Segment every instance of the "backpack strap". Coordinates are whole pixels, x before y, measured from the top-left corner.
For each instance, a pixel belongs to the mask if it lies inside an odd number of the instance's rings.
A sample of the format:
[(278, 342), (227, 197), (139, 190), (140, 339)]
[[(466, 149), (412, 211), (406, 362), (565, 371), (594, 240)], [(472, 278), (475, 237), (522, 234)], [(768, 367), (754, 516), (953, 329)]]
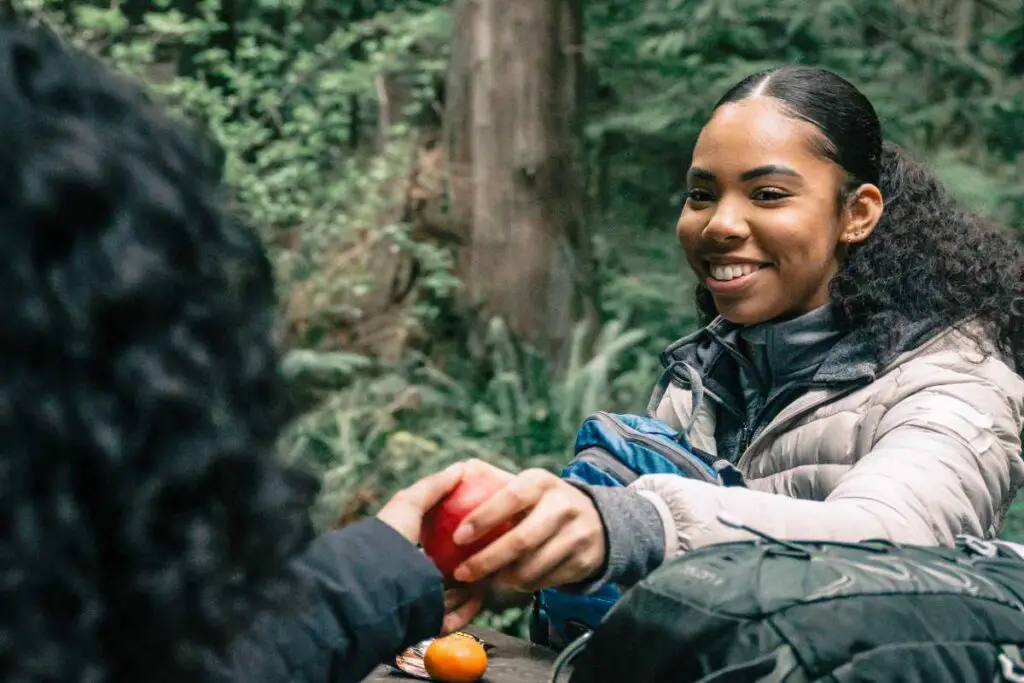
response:
[(592, 636), (594, 632), (588, 632), (583, 634), (568, 644), (556, 658), (555, 662), (553, 663), (547, 683), (559, 683), (559, 677), (562, 672), (570, 663), (573, 659), (581, 653)]
[(689, 422), (683, 426), (682, 432), (687, 435), (692, 429), (696, 421), (698, 412), (703, 400), (704, 389), (702, 380), (697, 369), (683, 361), (672, 361), (661, 374), (653, 390), (647, 405), (646, 413), (647, 417), (655, 418), (657, 409), (665, 395), (674, 375), (675, 366), (681, 366), (689, 373), (691, 397), (691, 412)]

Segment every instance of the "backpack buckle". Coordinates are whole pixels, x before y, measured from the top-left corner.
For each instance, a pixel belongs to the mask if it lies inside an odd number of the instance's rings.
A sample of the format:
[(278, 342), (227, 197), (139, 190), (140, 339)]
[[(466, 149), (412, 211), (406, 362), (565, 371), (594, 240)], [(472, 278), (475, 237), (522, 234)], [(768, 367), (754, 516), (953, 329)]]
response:
[(976, 554), (990, 559), (998, 556), (998, 549), (995, 545), (974, 536), (966, 535), (958, 535), (957, 540), (963, 544), (967, 549)]
[(1018, 647), (1011, 645), (1005, 645), (1001, 649), (998, 659), (1002, 676), (1002, 681), (1010, 683), (1024, 683), (1024, 662), (1021, 661), (1021, 653)]

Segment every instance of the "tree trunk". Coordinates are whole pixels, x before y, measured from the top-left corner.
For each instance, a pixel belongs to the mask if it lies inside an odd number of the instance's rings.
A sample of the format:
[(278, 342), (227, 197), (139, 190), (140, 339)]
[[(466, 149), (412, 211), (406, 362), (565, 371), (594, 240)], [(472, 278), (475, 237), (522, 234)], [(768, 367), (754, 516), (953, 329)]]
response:
[(456, 0), (456, 33), (447, 88), (446, 124), (453, 220), (472, 227), (470, 242), (463, 255), (462, 267), (470, 301), (489, 315), (500, 316), (517, 335), (558, 361), (571, 337), (573, 325), (586, 310), (585, 301), (591, 269), (585, 263), (588, 240), (583, 228), (582, 133), (579, 104), (581, 21), (581, 0)]

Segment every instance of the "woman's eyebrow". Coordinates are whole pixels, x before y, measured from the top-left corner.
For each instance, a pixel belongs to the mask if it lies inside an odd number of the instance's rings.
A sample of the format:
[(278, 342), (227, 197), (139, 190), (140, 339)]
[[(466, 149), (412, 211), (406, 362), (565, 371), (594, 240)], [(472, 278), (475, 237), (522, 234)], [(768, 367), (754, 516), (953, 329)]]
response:
[(746, 182), (762, 176), (771, 175), (786, 175), (799, 178), (800, 174), (793, 169), (785, 166), (771, 164), (757, 167), (751, 169), (743, 172), (740, 176), (741, 182)]
[(709, 181), (715, 181), (716, 177), (714, 173), (707, 169), (699, 167), (691, 167), (688, 172), (687, 175), (689, 179), (699, 179)]
[[(769, 164), (753, 168), (743, 172), (739, 177), (741, 182), (747, 182), (756, 178), (769, 175), (785, 175), (800, 178), (800, 174), (792, 168), (786, 166), (775, 164)], [(708, 169), (700, 167), (691, 167), (687, 174), (689, 180), (698, 179), (708, 181), (713, 181), (717, 180), (716, 175)]]

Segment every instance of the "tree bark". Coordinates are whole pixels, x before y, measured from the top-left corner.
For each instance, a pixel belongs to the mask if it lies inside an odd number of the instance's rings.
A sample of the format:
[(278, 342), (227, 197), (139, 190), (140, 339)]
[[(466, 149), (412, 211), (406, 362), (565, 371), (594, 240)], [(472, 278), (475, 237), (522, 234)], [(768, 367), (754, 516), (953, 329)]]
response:
[(557, 360), (564, 351), (575, 321), (587, 311), (586, 296), (591, 269), (586, 264), (588, 237), (583, 229), (582, 130), (579, 105), (581, 72), (581, 0), (456, 0), (456, 33), (447, 88), (446, 124), (453, 220), (472, 226), (470, 243), (463, 254), (462, 267), (471, 304), (479, 304), (485, 313), (502, 317), (515, 334)]

